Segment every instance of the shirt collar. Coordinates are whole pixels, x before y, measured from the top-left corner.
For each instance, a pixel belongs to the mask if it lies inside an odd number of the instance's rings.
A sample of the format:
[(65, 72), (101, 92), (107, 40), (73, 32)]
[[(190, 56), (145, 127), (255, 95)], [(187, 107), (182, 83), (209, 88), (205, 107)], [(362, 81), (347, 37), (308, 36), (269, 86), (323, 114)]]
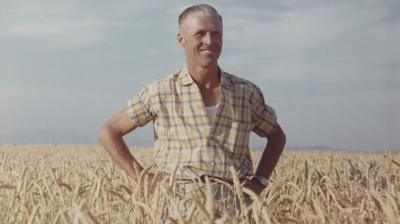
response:
[[(190, 85), (194, 82), (191, 76), (188, 71), (187, 67), (185, 65), (183, 69), (182, 68), (178, 75), (178, 82), (182, 85)], [(224, 71), (219, 67), (219, 69), (221, 73), (221, 85), (224, 87), (228, 88), (232, 88), (233, 86), (233, 85), (230, 79)]]

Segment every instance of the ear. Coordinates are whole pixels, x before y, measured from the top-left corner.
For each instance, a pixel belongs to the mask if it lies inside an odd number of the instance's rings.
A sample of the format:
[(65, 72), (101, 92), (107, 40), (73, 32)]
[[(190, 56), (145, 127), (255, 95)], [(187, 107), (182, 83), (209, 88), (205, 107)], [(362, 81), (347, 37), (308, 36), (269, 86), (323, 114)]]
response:
[(184, 47), (185, 43), (185, 40), (181, 32), (180, 31), (177, 35), (177, 40), (178, 44), (182, 47)]

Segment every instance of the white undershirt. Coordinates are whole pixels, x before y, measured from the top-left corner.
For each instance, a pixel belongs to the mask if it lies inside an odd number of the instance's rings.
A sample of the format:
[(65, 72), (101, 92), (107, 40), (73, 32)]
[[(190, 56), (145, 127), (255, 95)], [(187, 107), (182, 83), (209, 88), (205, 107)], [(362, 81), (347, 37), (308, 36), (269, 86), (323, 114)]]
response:
[(217, 111), (219, 104), (219, 102), (217, 105), (206, 107), (206, 111), (211, 124), (213, 124), (216, 116)]

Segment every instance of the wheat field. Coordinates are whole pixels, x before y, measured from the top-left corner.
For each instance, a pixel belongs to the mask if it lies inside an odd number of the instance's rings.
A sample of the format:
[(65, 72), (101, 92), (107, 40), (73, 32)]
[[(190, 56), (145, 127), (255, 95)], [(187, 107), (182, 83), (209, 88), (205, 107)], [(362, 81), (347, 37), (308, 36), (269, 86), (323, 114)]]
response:
[[(226, 200), (215, 201), (210, 190), (210, 182), (199, 186), (200, 194), (193, 196), (181, 194), (172, 176), (155, 185), (142, 174), (141, 182), (145, 188), (138, 188), (140, 184), (130, 179), (110, 161), (104, 151), (99, 146), (56, 146), (42, 145), (24, 146), (2, 145), (0, 149), (0, 223), (250, 223), (400, 223), (400, 153), (385, 153), (375, 154), (320, 152), (284, 152), (270, 180), (270, 184), (258, 197), (242, 188), (238, 182), (230, 188), (232, 192)], [(152, 150), (132, 150), (133, 155), (146, 167), (150, 167), (145, 172), (155, 172), (152, 167)], [(254, 201), (248, 205), (243, 203), (243, 193), (249, 193)], [(240, 207), (234, 207), (229, 204), (233, 198), (239, 199)], [(251, 152), (255, 165), (260, 157), (260, 152)]]

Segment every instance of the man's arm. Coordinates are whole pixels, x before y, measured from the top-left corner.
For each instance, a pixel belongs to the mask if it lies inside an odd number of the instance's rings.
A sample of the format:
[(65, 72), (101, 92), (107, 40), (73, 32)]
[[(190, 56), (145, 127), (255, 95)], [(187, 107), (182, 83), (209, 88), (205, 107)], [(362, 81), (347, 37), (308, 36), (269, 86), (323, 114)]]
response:
[[(275, 131), (271, 135), (267, 136), (268, 142), (259, 162), (255, 175), (265, 177), (269, 179), (280, 157), (285, 145), (286, 141), (286, 137), (278, 123)], [(263, 191), (264, 187), (261, 185), (250, 180), (248, 180), (243, 186), (251, 190), (257, 194), (259, 194)]]
[(119, 112), (113, 117), (108, 121), (104, 125), (100, 130), (98, 137), (101, 144), (105, 150), (116, 164), (125, 171), (128, 176), (135, 179), (139, 173), (144, 169), (132, 155), (123, 139), (123, 136), (132, 131), (138, 127), (129, 117), (126, 108)]
[(257, 169), (255, 173), (255, 175), (265, 177), (269, 179), (280, 157), (285, 145), (286, 141), (286, 137), (284, 133), (279, 124), (277, 124), (276, 130), (270, 135), (267, 137), (268, 141), (267, 145), (265, 149), (259, 162), (258, 168)]

